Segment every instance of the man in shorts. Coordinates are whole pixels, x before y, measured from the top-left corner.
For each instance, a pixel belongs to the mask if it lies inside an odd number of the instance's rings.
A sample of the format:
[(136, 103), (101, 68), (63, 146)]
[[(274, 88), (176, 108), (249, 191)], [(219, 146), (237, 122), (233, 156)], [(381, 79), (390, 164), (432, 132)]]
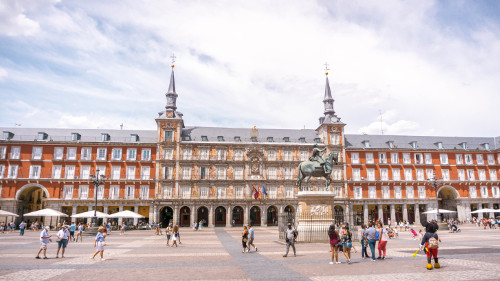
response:
[(75, 241), (75, 237), (74, 235), (76, 228), (76, 224), (77, 223), (73, 222), (72, 223), (70, 226), (70, 241)]
[(57, 234), (58, 239), (58, 248), (56, 254), (56, 258), (58, 258), (59, 252), (62, 246), (62, 253), (61, 257), (64, 258), (65, 249), (66, 249), (68, 241), (70, 234), (68, 230), (68, 226), (64, 224)]
[(252, 245), (255, 249), (255, 251), (258, 251), (257, 247), (253, 244), (254, 238), (254, 230), (252, 226), (250, 225), (248, 225), (249, 233), (249, 238), (247, 244), (248, 250), (246, 251), (250, 252)]
[(47, 259), (46, 252), (47, 246), (52, 240), (49, 238), (51, 237), (48, 232), (49, 231), (49, 227), (47, 226), (41, 231), (40, 236), (40, 241), (41, 245), (36, 257), (34, 258), (39, 259), (40, 259), (40, 253), (43, 251), (44, 258), (42, 259)]

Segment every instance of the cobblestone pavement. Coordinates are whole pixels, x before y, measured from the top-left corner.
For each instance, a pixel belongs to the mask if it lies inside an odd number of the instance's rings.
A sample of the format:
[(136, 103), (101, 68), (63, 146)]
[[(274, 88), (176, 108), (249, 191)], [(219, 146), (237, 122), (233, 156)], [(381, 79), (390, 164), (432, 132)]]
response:
[(106, 240), (105, 261), (89, 259), (93, 252), (93, 238), (85, 236), (83, 243), (69, 243), (64, 259), (55, 257), (56, 243), (48, 244), (48, 260), (34, 258), (39, 246), (39, 232), (27, 231), (24, 237), (19, 236), (18, 232), (0, 234), (0, 280), (24, 280), (28, 279), (45, 280), (179, 280), (341, 280), (443, 280), (500, 280), (500, 229), (486, 230), (471, 226), (463, 226), (461, 233), (440, 232), (442, 242), (439, 251), (441, 269), (425, 270), (426, 261), (425, 256), (421, 254), (412, 259), (412, 255), (418, 248), (418, 242), (412, 239), (407, 231), (400, 233), (400, 238), (389, 240), (386, 260), (374, 262), (360, 258), (361, 245), (354, 243), (358, 252), (353, 254), (352, 263), (347, 265), (344, 255), (340, 255), (341, 264), (330, 265), (329, 245), (325, 243), (297, 244), (297, 257), (282, 258), (286, 246), (278, 240), (277, 228), (255, 228), (257, 252), (253, 250), (249, 253), (241, 253), (241, 228), (220, 228), (195, 231), (187, 228), (181, 229), (181, 245), (176, 248), (170, 248), (165, 246), (165, 236), (155, 236), (152, 231), (130, 231), (124, 236), (114, 231)]

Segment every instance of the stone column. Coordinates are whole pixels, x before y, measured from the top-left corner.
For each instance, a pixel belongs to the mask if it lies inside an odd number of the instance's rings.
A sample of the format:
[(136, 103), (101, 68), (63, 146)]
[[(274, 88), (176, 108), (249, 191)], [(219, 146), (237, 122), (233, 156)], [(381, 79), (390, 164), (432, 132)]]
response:
[(213, 205), (210, 205), (209, 209), (208, 222), (208, 227), (214, 227), (214, 210)]
[(367, 224), (368, 222), (368, 204), (364, 204), (363, 207), (363, 224)]
[(244, 225), (248, 225), (249, 223), (249, 209), (248, 205), (245, 205), (244, 208)]
[(465, 220), (468, 220), (466, 219), (471, 217), (471, 208), (470, 203), (465, 203)]
[[(77, 206), (72, 206), (72, 216), (76, 214), (77, 212)], [(76, 221), (76, 219), (69, 218), (71, 219), (69, 220), (73, 220)]]
[[(478, 204), (478, 210), (484, 209), (483, 208), (482, 203), (478, 203), (477, 206)], [(481, 213), (478, 213), (478, 219), (482, 219), (483, 217), (483, 213), (479, 212)]]
[(395, 222), (396, 221), (395, 210), (395, 206), (396, 205), (392, 204), (390, 206), (390, 212), (391, 222)]
[(403, 220), (405, 221), (409, 221), (408, 218), (408, 213), (407, 204), (403, 204), (402, 210), (403, 214)]
[[(137, 206), (132, 207), (134, 208), (134, 212), (137, 213), (138, 213), (139, 209), (139, 207)], [(135, 225), (139, 224), (138, 223), (138, 219), (136, 218), (134, 218), (133, 223)]]
[(149, 222), (152, 222), (154, 219), (155, 218), (154, 209), (157, 206), (151, 205), (149, 205)]
[[(103, 213), (108, 214), (108, 206), (103, 206)], [(108, 218), (103, 218), (103, 222), (106, 223), (108, 222)]]
[[(120, 227), (123, 221), (123, 218), (118, 218), (118, 224)], [(119, 205), (119, 210), (118, 210), (119, 212), (123, 211), (123, 207), (124, 207), (123, 205)]]
[[(492, 212), (489, 213), (489, 218), (495, 218), (495, 214)], [(493, 203), (489, 203), (489, 208), (492, 209), (493, 209)]]
[(226, 207), (226, 227), (231, 227), (232, 225), (231, 208), (230, 204), (229, 206)]
[(378, 219), (383, 220), (383, 206), (384, 205), (380, 204), (378, 206)]
[(171, 207), (173, 207), (173, 222), (174, 226), (178, 224), (179, 224), (179, 206), (175, 205)]
[(414, 208), (415, 210), (415, 222), (416, 224), (420, 224), (420, 217), (419, 208), (419, 204), (415, 204)]
[(190, 223), (191, 227), (193, 226), (195, 221), (196, 221), (196, 206), (191, 206)]
[(261, 226), (267, 226), (267, 210), (266, 206), (263, 206), (261, 210)]
[(354, 225), (354, 216), (353, 205), (348, 203), (344, 206), (346, 206), (347, 214), (347, 221), (348, 221), (350, 225)]

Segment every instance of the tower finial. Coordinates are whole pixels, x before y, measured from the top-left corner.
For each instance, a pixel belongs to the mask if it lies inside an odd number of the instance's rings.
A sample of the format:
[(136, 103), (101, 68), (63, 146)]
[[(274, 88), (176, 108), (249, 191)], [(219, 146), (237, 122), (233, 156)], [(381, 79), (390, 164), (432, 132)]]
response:
[(328, 68), (328, 64), (326, 61), (324, 65), (325, 67), (325, 75), (328, 75), (328, 71), (331, 69)]
[(171, 60), (171, 64), (172, 62), (171, 67), (173, 68), (176, 66), (174, 65), (176, 57), (174, 53), (173, 52), (171, 57), (170, 55)]

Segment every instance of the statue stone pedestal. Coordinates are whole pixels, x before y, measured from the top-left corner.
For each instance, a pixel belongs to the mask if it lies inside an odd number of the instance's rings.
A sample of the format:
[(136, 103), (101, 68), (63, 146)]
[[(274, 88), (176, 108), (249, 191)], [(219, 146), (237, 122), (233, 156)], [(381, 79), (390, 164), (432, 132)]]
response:
[(334, 223), (333, 210), (335, 194), (333, 191), (301, 191), (297, 193), (298, 203), (298, 208), (296, 216), (296, 227), (299, 233), (296, 241), (303, 242), (321, 242), (328, 241), (327, 231), (330, 225)]

